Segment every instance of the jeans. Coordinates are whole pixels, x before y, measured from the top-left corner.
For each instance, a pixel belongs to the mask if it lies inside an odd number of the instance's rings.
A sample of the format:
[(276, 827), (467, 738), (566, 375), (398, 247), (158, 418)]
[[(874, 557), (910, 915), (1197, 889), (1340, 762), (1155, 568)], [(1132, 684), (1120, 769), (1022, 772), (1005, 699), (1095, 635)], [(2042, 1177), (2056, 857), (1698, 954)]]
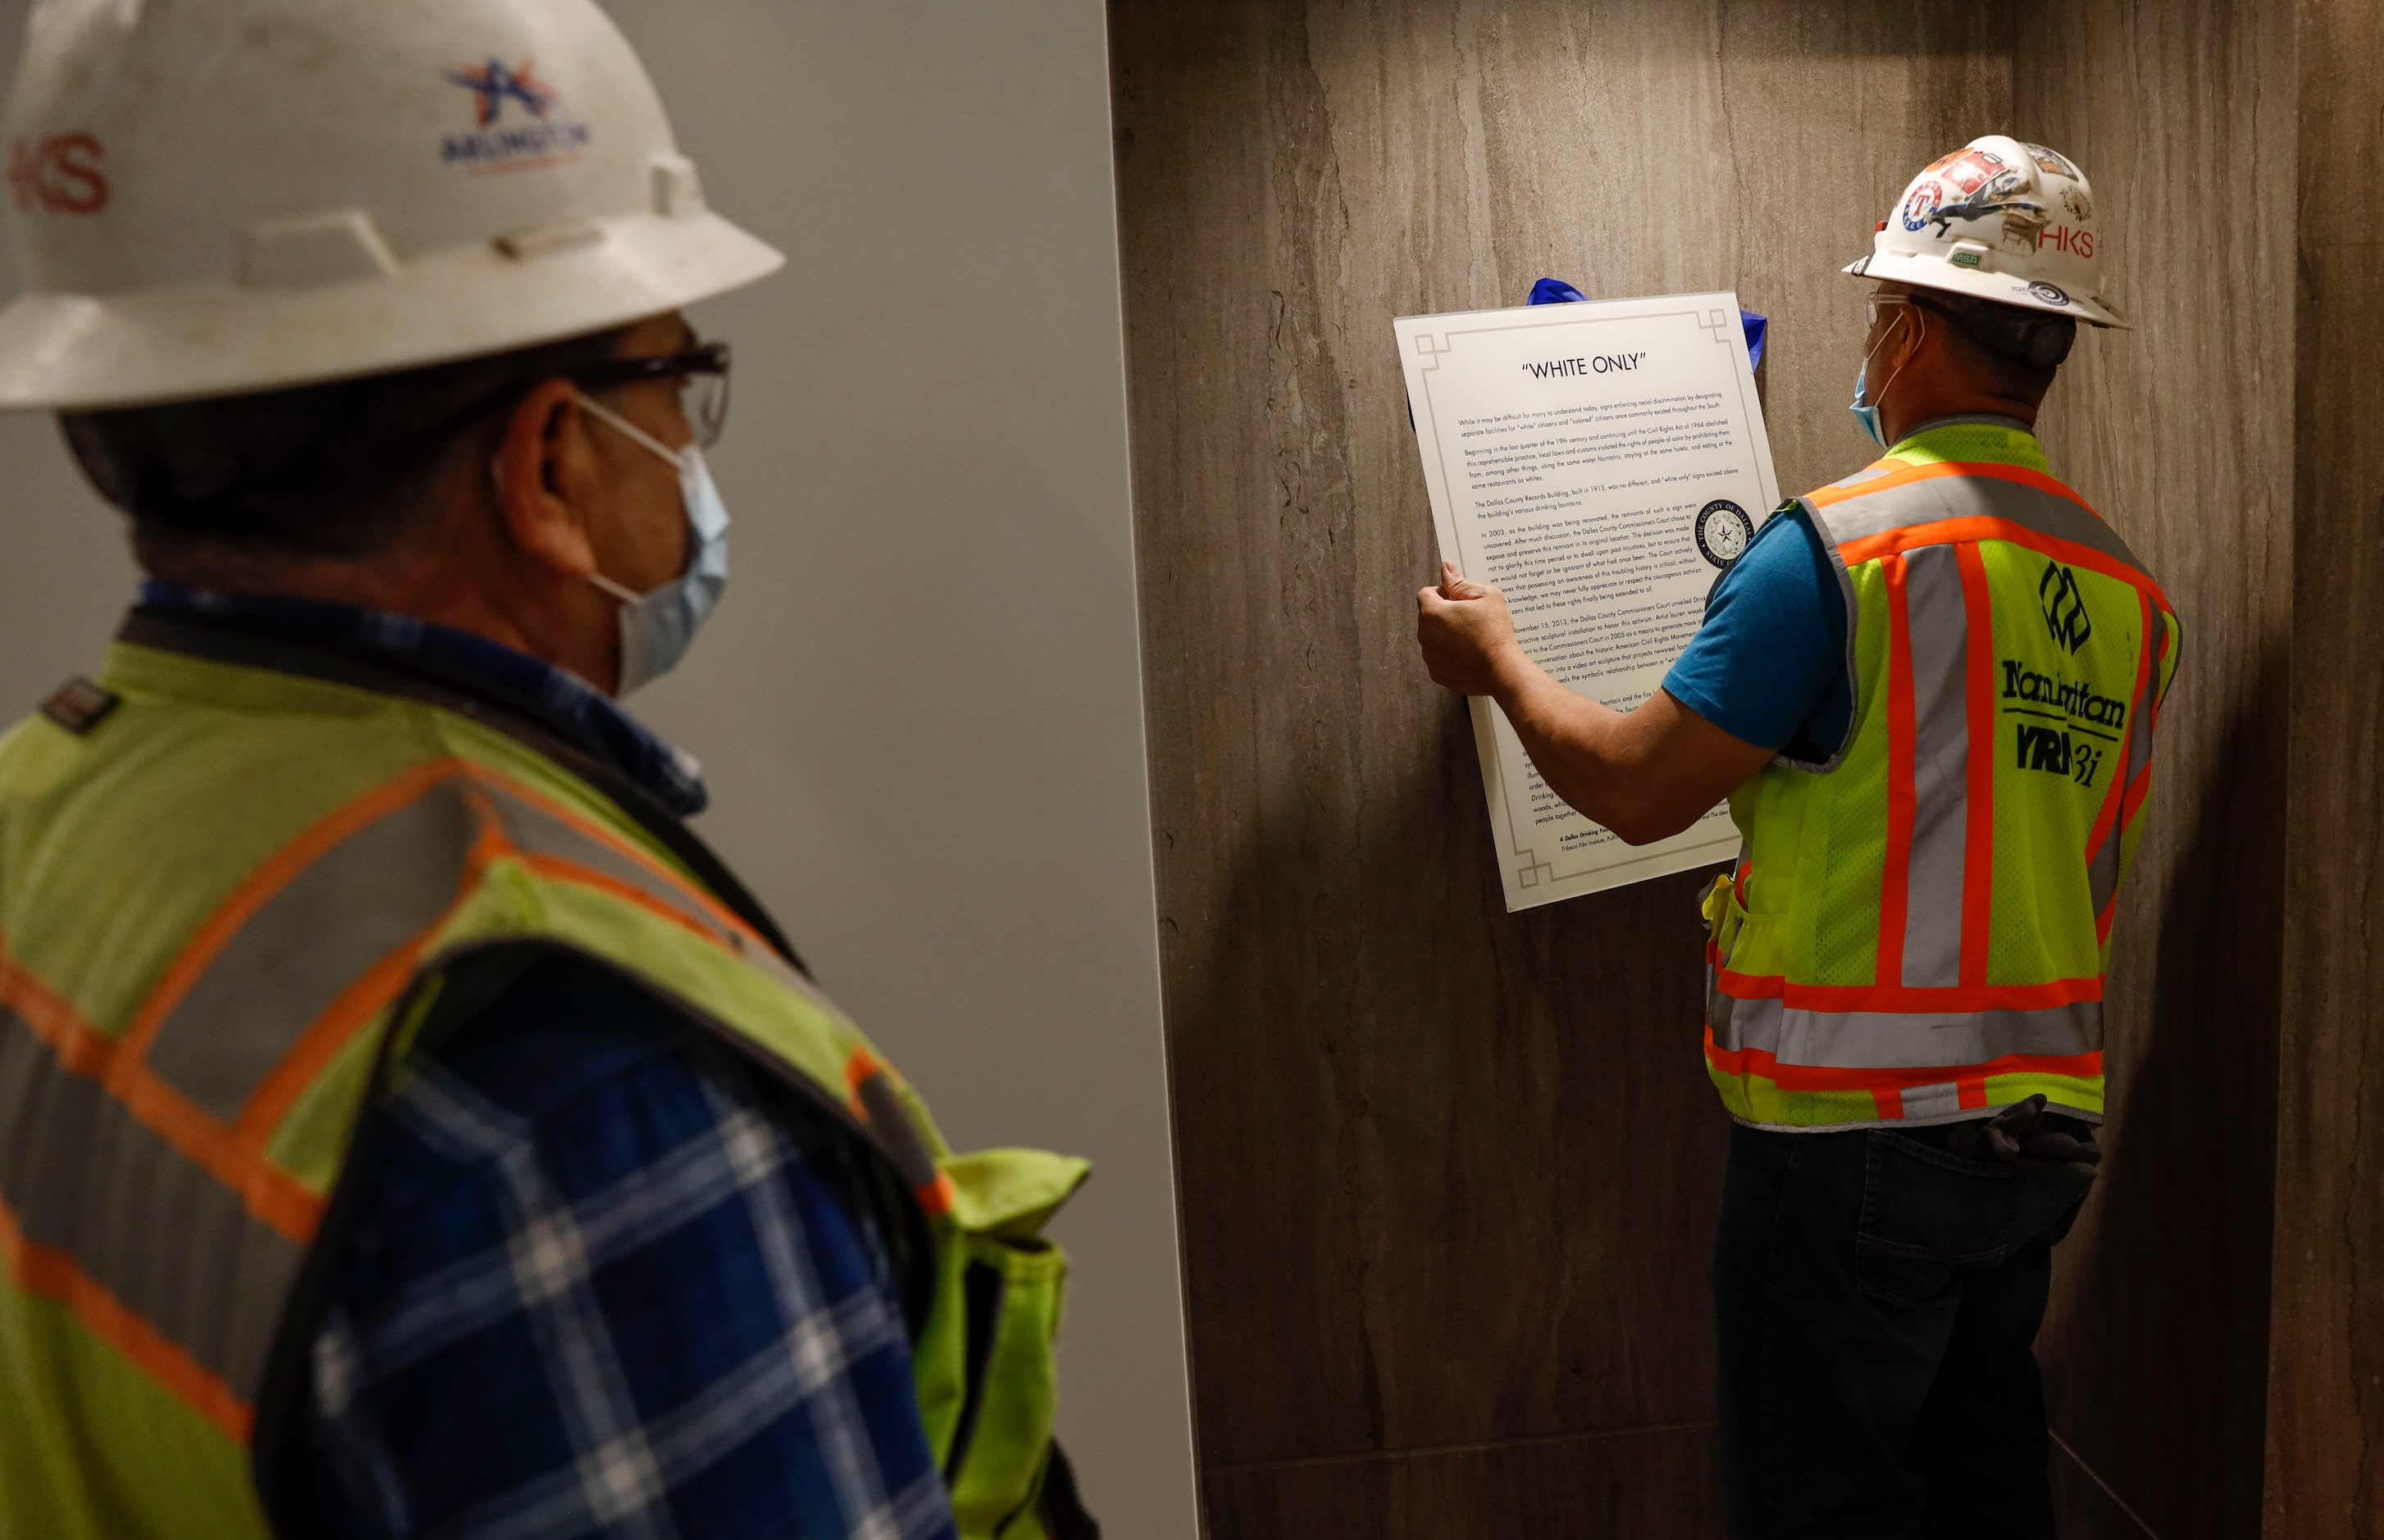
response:
[(1778, 1133), (1734, 1125), (1713, 1265), (1720, 1342), (1719, 1449), (1726, 1511), (1732, 1540), (2050, 1540), (2049, 1436), (2032, 1343), (2046, 1307), (2052, 1247), (2067, 1233), (2084, 1197), (2080, 1187), (1943, 1152), (1942, 1130)]

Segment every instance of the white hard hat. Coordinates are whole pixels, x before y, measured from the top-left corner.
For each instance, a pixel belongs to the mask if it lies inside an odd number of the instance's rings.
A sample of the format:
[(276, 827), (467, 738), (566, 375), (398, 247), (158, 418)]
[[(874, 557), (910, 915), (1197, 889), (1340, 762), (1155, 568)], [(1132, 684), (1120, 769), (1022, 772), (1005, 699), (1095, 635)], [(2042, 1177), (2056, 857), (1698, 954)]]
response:
[(2101, 326), (2132, 329), (2101, 295), (2097, 275), (2101, 256), (2092, 193), (2082, 171), (2058, 152), (2000, 135), (1987, 135), (1932, 163), (1909, 182), (1893, 213), (1878, 226), (1871, 253), (1842, 269), (1852, 275), (1892, 280), (2068, 316)]
[(592, 0), (43, 0), (35, 6), (5, 131), (27, 292), (0, 312), (0, 408), (94, 409), (243, 393), (492, 354), (625, 325), (751, 283), (782, 265), (780, 253), (706, 210), (693, 164), (677, 154), (661, 103), (633, 51)]

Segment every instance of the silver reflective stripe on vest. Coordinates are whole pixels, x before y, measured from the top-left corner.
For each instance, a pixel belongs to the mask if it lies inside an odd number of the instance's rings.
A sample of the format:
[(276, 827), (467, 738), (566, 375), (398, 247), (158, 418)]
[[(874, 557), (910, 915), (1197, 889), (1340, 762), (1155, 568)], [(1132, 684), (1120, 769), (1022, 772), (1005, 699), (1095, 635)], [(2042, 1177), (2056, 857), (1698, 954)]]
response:
[(297, 1043), (308, 1026), (367, 970), (430, 927), (459, 895), (478, 822), (460, 782), (450, 780), (361, 827), (302, 869), (242, 925), (163, 1024), (146, 1056), (150, 1068), (222, 1123), (234, 1123), (255, 1090)]
[(915, 1189), (933, 1186), (938, 1172), (934, 1157), (908, 1112), (888, 1073), (880, 1067), (861, 1079), (853, 1089), (871, 1129), (905, 1180)]
[(1899, 484), (1875, 492), (1865, 492), (1812, 511), (1822, 532), (1838, 546), (1900, 528), (1960, 518), (1987, 517), (2000, 519), (2035, 533), (2090, 548), (2140, 573), (2146, 570), (2116, 532), (2090, 509), (2070, 499), (2029, 485), (1987, 475), (1943, 474)]
[(1955, 547), (1943, 544), (1906, 553), (1906, 599), (1914, 704), (1914, 814), (1907, 870), (1907, 903), (1900, 982), (1907, 987), (1958, 986), (1962, 946), (1965, 866), (1968, 827), (1968, 624)]
[(2101, 846), (2089, 854), (2089, 870), (2092, 913), (2099, 918), (2109, 906), (2117, 889), (2127, 819), (2125, 815), (2126, 797), (2151, 758), (2154, 731), (2152, 708), (2157, 696), (2167, 634), (2167, 622), (2147, 598), (2140, 598), (2142, 617), (2141, 644), (2145, 653), (2138, 662), (2142, 679), (2130, 702), (2122, 771), (2108, 791), (2115, 802), (2115, 816)]
[(501, 787), (481, 783), (478, 788), (489, 797), (508, 841), (532, 854), (565, 861), (628, 886), (693, 922), (712, 936), (727, 942), (735, 934), (687, 889), (613, 845), (588, 835), (563, 819)]
[(1771, 1054), (1779, 1063), (1810, 1068), (1881, 1069), (1976, 1066), (2009, 1056), (2071, 1057), (2099, 1050), (2103, 1042), (2101, 1001), (2084, 1001), (2037, 1010), (1998, 1010), (1956, 1013), (1825, 1012), (1786, 1007), (1780, 999), (1733, 1000), (1726, 1022), (1713, 1025), (1717, 1046), (1732, 1050), (1752, 1049)]
[(248, 1214), (241, 1197), (181, 1157), (93, 1080), (68, 1071), (19, 1015), (0, 1006), (0, 1200), (15, 1212), (26, 1241), (68, 1253), (85, 1274), (213, 1373), (243, 1403), (253, 1402), (261, 1384), (279, 1313), (303, 1261), (302, 1248)]
[(1900, 1093), (1901, 1119), (1907, 1123), (1954, 1118), (1963, 1112), (1959, 1085), (1953, 1081), (1905, 1087)]
[[(145, 1057), (149, 1069), (225, 1127), (235, 1124), (254, 1095), (333, 1004), (381, 962), (423, 938), (461, 897), (486, 813), (492, 806), (506, 836), (524, 851), (559, 857), (628, 885), (722, 938), (729, 934), (692, 896), (630, 857), (502, 788), (459, 773), (353, 830), (310, 860), (239, 925), (162, 1022)], [(0, 1009), (0, 1198), (16, 1215), (27, 1242), (65, 1251), (85, 1273), (223, 1382), (244, 1405), (255, 1401), (283, 1304), (303, 1261), (303, 1247), (249, 1213), (242, 1194), (184, 1158), (93, 1080), (68, 1072), (20, 1017)]]

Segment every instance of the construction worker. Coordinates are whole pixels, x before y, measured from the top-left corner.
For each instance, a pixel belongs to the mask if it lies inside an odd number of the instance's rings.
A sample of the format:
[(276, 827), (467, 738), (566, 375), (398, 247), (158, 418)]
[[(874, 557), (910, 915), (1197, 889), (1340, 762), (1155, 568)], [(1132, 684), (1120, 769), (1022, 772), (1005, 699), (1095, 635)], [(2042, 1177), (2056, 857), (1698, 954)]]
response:
[(765, 277), (780, 255), (709, 211), (638, 59), (590, 0), (160, 0), (37, 7), (6, 135), (28, 292), (0, 315), (0, 408), (53, 410), (90, 478), (126, 513), (149, 584), (105, 661), (0, 741), (0, 1534), (56, 1540), (294, 1535), (1079, 1536), (1092, 1534), (1050, 1436), (1062, 1256), (1037, 1235), (1086, 1167), (1033, 1150), (950, 1155), (917, 1098), (805, 975), (769, 917), (682, 821), (705, 802), (696, 767), (614, 703), (680, 658), (726, 584), (727, 514), (702, 455), (724, 424), (730, 354), (693, 334), (681, 308)]
[(2047, 1428), (2032, 1342), (2046, 1304), (2051, 1248), (2067, 1230), (2092, 1177), (2105, 1100), (2100, 1004), (2117, 892), (2142, 828), (2154, 722), (2178, 657), (2179, 625), (2157, 583), (2110, 528), (2051, 472), (2033, 426), (2078, 325), (2125, 326), (2099, 294), (2096, 215), (2086, 179), (2053, 150), (1988, 135), (1916, 176), (1850, 274), (1874, 280), (1853, 413), (1885, 455), (1844, 479), (1782, 505), (1710, 594), (1703, 625), (1656, 695), (1626, 714), (1573, 694), (1521, 654), (1499, 593), (1447, 569), (1419, 598), (1421, 648), (1435, 682), (1498, 702), (1547, 782), (1575, 808), (1634, 843), (1679, 832), (1725, 796), (1745, 841), (1739, 863), (1707, 893), (1707, 1067), (1734, 1123), (1716, 1249), (1720, 1466), (1732, 1534), (1744, 1540), (2052, 1535)]

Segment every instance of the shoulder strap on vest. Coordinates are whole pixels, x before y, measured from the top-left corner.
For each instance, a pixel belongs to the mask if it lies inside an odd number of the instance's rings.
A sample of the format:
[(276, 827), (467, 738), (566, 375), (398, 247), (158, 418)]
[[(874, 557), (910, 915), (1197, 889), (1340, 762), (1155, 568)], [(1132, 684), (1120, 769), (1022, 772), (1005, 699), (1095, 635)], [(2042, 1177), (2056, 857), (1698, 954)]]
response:
[(292, 636), (246, 622), (166, 613), (144, 606), (134, 609), (118, 630), (118, 639), (128, 643), (242, 667), (267, 669), (430, 704), (502, 733), (558, 764), (595, 788), (680, 860), (712, 893), (800, 971), (809, 972), (775, 920), (721, 859), (676, 815), (627, 776), (584, 748), (569, 734), (464, 674), (417, 658), (401, 658), (367, 648)]
[(2049, 475), (2020, 466), (1989, 463), (1935, 462), (1915, 466), (1883, 459), (1831, 486), (1817, 490), (1800, 499), (1818, 528), (1848, 566), (1918, 545), (2008, 539), (2048, 552), (2073, 565), (2100, 570), (2150, 592), (2165, 611), (2170, 607), (2149, 570), (2119, 536), (2076, 491)]

